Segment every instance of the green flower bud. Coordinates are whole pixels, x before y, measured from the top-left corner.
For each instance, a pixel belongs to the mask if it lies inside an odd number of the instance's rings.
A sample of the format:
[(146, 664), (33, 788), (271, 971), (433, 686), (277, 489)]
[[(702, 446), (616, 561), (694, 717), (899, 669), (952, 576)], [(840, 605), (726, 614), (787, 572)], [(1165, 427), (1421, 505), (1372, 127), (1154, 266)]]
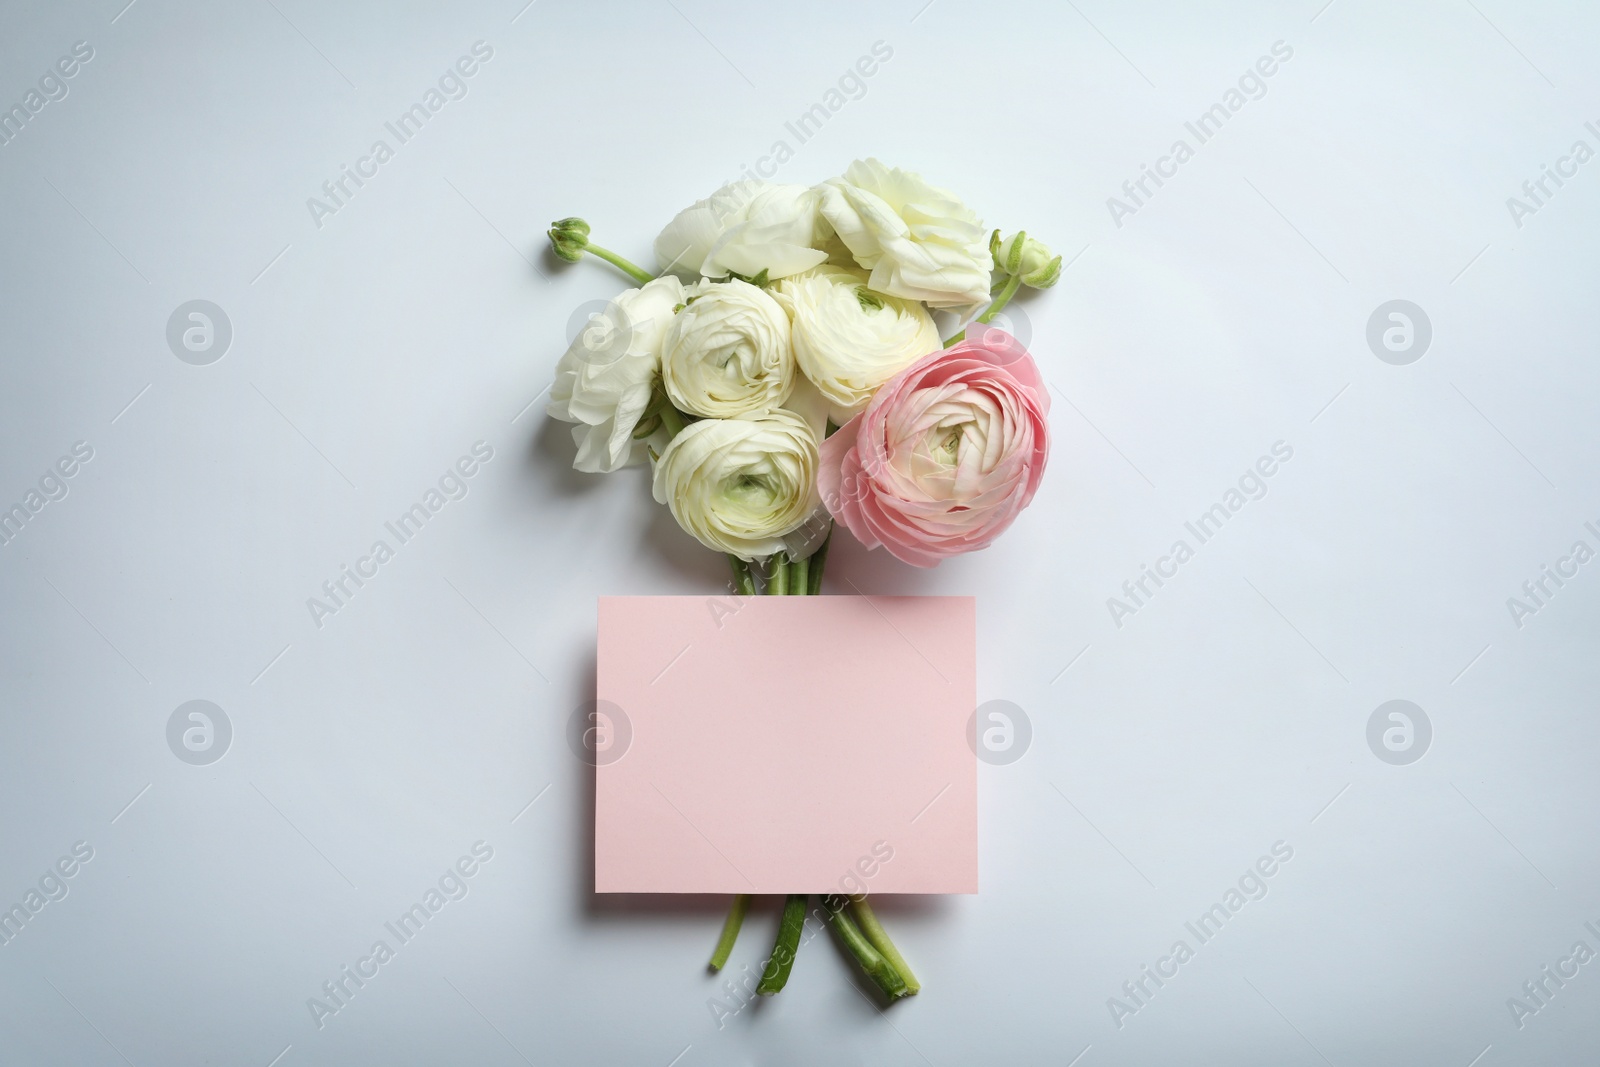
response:
[(589, 224), (581, 218), (571, 217), (553, 222), (547, 234), (555, 254), (561, 259), (571, 262), (575, 262), (581, 259), (587, 247), (590, 230)]
[(1021, 276), (1022, 283), (1036, 289), (1047, 289), (1054, 285), (1060, 277), (1063, 261), (1061, 256), (1057, 255), (1051, 259), (1043, 266), (1034, 271)]
[(1025, 275), (1035, 272), (1048, 263), (1052, 254), (1044, 244), (1027, 236), (1025, 231), (1020, 231), (1002, 240), (992, 242), (993, 256), (997, 270), (1013, 275)]
[(1061, 257), (1052, 255), (1050, 249), (1041, 242), (1028, 237), (1025, 231), (1019, 231), (1001, 241), (997, 229), (991, 239), (991, 253), (997, 270), (1005, 274), (1018, 276), (1022, 283), (1034, 288), (1043, 289), (1052, 286), (1060, 276), (1062, 262)]

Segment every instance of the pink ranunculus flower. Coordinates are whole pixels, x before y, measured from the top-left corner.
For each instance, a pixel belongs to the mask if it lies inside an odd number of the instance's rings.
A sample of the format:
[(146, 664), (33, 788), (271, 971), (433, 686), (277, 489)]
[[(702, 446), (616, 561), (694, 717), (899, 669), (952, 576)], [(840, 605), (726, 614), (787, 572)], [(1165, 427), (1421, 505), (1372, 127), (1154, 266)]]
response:
[(944, 558), (985, 547), (1007, 528), (1032, 500), (1044, 472), (1048, 451), (1048, 390), (1031, 356), (1015, 338), (1001, 329), (974, 324), (966, 341), (919, 359), (882, 386), (866, 409), (821, 444), (819, 492), (831, 514), (869, 548), (884, 546), (894, 556), (915, 566), (932, 567)]

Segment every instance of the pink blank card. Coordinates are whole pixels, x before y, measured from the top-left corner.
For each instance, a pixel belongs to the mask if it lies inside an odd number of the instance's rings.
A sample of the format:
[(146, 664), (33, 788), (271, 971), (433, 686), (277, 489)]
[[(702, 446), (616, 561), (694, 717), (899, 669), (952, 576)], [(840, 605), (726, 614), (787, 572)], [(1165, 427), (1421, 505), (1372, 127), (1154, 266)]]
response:
[(976, 893), (976, 759), (965, 734), (976, 703), (975, 607), (972, 597), (751, 596), (601, 597), (599, 604), (597, 719), (603, 735), (596, 770), (596, 889), (600, 892), (683, 893)]

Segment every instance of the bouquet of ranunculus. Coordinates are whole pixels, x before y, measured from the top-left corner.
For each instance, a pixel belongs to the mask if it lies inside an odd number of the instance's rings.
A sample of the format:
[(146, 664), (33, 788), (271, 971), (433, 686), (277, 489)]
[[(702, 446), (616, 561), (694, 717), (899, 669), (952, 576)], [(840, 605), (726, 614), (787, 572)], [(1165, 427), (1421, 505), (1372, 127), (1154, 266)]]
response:
[[(639, 282), (592, 318), (558, 363), (547, 414), (573, 425), (579, 471), (610, 472), (647, 456), (654, 465), (653, 492), (687, 533), (728, 559), (740, 594), (817, 595), (835, 521), (864, 543), (921, 568), (991, 543), (1033, 499), (1048, 457), (1047, 391), (1031, 356), (1009, 333), (987, 325), (1023, 285), (1047, 289), (1060, 276), (1061, 258), (1021, 232), (1003, 239), (956, 197), (911, 173), (868, 159), (816, 187), (737, 181), (681, 212), (655, 240), (656, 276), (590, 241), (590, 225), (577, 217), (555, 222), (548, 233), (556, 255), (571, 262), (592, 253)], [(858, 964), (890, 999), (918, 992), (919, 985), (864, 898), (825, 898), (831, 926)], [(790, 893), (758, 993), (775, 994), (787, 981), (805, 917), (807, 895)], [(736, 896), (710, 963), (717, 970), (726, 962), (751, 899)], [(959, 325), (984, 310), (946, 341), (935, 328), (935, 311)]]

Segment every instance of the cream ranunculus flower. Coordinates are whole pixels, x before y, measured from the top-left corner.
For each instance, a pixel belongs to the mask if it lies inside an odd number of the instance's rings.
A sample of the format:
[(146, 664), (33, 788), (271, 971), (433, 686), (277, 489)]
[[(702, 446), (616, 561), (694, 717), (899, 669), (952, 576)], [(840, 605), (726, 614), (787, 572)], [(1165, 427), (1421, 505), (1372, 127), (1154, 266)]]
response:
[(709, 548), (748, 560), (769, 556), (788, 547), (785, 537), (801, 529), (820, 503), (816, 485), (819, 439), (803, 418), (782, 408), (750, 418), (708, 419), (692, 423), (674, 437), (657, 461), (653, 485), (654, 499), (667, 504), (681, 527)]
[(728, 418), (765, 411), (780, 406), (791, 393), (796, 375), (788, 313), (775, 299), (759, 287), (736, 280), (721, 283), (701, 282), (687, 289), (687, 304), (674, 315), (663, 340), (661, 374), (667, 395), (680, 410), (705, 417)]
[(613, 299), (603, 313), (592, 318), (559, 361), (546, 410), (550, 417), (574, 424), (572, 432), (579, 449), (573, 467), (584, 472), (611, 472), (638, 458), (632, 435), (649, 402), (658, 369), (663, 338), (673, 317), (673, 308), (685, 299), (681, 281), (671, 276), (652, 280), (641, 288), (628, 290)]
[(732, 273), (752, 277), (765, 269), (772, 280), (804, 271), (826, 260), (827, 253), (816, 248), (819, 243), (819, 191), (800, 185), (779, 185), (747, 179), (727, 184), (711, 196), (680, 212), (657, 237), (654, 248), (659, 268), (686, 276), (722, 277)]
[(797, 366), (828, 400), (833, 421), (841, 425), (865, 408), (877, 388), (915, 360), (943, 347), (930, 314), (920, 302), (871, 292), (865, 272), (824, 265), (806, 274), (783, 280), (775, 289), (778, 299), (789, 310), (792, 320), (792, 340)]
[(871, 271), (871, 288), (878, 292), (923, 301), (935, 308), (970, 309), (987, 300), (991, 283), (991, 260), (985, 229), (977, 215), (951, 193), (928, 184), (921, 176), (870, 159), (854, 161), (843, 175), (821, 185), (821, 213), (861, 266)]

